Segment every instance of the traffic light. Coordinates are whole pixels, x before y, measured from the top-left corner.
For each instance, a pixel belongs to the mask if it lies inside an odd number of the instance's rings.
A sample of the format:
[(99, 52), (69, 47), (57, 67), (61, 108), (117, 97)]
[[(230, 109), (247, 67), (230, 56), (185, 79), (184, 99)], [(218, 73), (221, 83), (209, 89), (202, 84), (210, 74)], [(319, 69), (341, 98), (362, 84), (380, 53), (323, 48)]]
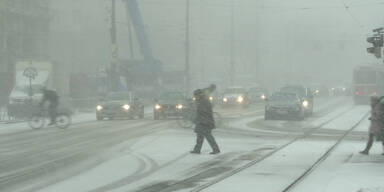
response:
[(381, 50), (382, 46), (383, 48), (383, 35), (379, 34), (380, 35), (371, 36), (373, 37), (368, 37), (367, 40), (368, 43), (372, 43), (373, 47), (371, 47), (367, 48), (367, 52), (375, 55), (376, 58), (380, 58), (382, 57)]

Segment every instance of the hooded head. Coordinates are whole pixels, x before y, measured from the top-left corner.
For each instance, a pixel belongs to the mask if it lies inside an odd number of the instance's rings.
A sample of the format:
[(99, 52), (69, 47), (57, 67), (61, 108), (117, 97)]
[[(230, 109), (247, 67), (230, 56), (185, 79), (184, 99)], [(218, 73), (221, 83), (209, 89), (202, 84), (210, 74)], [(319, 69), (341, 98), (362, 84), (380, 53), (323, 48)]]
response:
[(194, 91), (193, 94), (196, 99), (200, 99), (201, 97), (202, 95), (203, 97), (203, 91), (200, 89), (198, 89)]
[(379, 97), (375, 96), (371, 96), (370, 99), (371, 107), (374, 107), (378, 102), (379, 104)]

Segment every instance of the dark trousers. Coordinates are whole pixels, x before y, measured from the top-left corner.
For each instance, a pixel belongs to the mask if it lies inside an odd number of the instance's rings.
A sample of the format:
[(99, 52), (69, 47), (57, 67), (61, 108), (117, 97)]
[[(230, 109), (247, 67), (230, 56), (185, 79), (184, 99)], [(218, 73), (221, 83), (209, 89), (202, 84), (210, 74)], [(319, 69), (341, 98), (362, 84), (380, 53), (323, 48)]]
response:
[[(367, 151), (368, 152), (372, 146), (372, 145), (374, 141), (375, 134), (371, 133), (369, 133), (369, 137), (366, 147), (364, 151)], [(382, 145), (384, 146), (384, 138), (382, 141)]]
[(55, 123), (56, 122), (57, 110), (57, 104), (52, 104), (50, 105), (49, 106), (48, 110), (49, 114), (51, 123)]
[(207, 140), (213, 151), (220, 151), (219, 148), (219, 147), (216, 142), (214, 137), (213, 136), (210, 129), (205, 131), (197, 132), (196, 144), (194, 148), (194, 151), (199, 152), (201, 151), (202, 145), (205, 137), (206, 141)]

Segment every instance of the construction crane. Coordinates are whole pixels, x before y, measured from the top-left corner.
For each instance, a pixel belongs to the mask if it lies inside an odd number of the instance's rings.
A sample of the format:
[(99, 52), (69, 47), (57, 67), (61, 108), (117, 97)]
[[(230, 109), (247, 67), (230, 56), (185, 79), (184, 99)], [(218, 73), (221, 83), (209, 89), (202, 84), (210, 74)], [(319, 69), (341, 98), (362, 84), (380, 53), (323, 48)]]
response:
[(135, 60), (131, 59), (121, 63), (119, 67), (121, 72), (125, 73), (128, 79), (128, 81), (131, 85), (129, 86), (134, 86), (152, 83), (155, 89), (160, 88), (161, 84), (160, 78), (161, 74), (161, 62), (154, 59), (153, 54), (148, 38), (141, 13), (138, 4), (136, 0), (123, 0), (125, 3), (127, 12), (131, 21), (132, 25), (134, 30), (140, 47), (140, 51), (143, 56), (143, 60)]

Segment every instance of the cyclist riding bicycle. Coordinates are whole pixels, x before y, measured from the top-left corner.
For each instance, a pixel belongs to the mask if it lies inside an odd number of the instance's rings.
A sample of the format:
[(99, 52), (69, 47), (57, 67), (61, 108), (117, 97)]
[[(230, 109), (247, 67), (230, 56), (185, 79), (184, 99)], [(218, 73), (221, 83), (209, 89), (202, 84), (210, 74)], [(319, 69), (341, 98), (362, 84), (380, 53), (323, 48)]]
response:
[(56, 123), (57, 109), (57, 107), (59, 103), (59, 97), (56, 91), (47, 89), (48, 88), (44, 87), (42, 89), (43, 97), (41, 103), (40, 101), (40, 105), (42, 108), (47, 101), (49, 104), (48, 108), (48, 112), (50, 117), (50, 123), (47, 125), (52, 125)]

